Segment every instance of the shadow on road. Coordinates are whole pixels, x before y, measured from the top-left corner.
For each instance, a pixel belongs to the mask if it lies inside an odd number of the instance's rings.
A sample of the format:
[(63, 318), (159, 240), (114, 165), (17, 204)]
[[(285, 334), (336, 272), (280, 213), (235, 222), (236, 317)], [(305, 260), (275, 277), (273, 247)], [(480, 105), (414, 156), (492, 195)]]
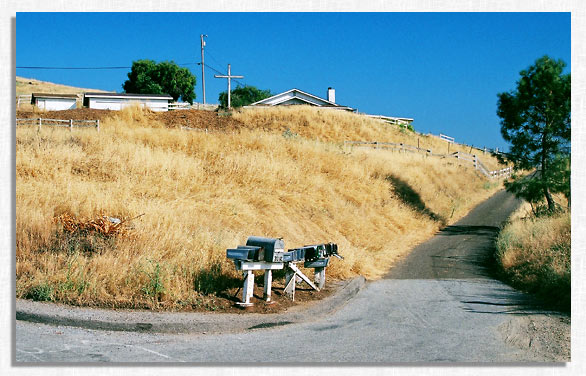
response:
[(498, 227), (492, 226), (480, 226), (458, 225), (451, 225), (453, 226), (448, 226), (439, 231), (439, 235), (464, 235), (462, 234), (471, 235), (476, 235), (497, 237), (500, 230)]
[(464, 306), (464, 310), (468, 312), (475, 313), (504, 314), (541, 314), (551, 312), (539, 299), (532, 295), (521, 292), (496, 281), (483, 291), (474, 290), (477, 294), (464, 296), (455, 294), (454, 296), (459, 299)]

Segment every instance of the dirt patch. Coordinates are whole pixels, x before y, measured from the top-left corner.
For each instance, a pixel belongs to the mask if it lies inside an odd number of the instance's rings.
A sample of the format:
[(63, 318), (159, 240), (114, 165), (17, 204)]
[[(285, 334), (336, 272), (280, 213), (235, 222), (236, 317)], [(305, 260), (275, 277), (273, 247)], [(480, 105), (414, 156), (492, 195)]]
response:
[[(229, 131), (238, 129), (244, 127), (243, 123), (234, 119), (227, 113), (202, 110), (178, 110), (166, 112), (155, 112), (146, 110), (148, 118), (161, 123), (170, 128), (181, 128), (214, 131)], [(107, 110), (101, 110), (85, 108), (68, 110), (39, 112), (29, 111), (17, 111), (16, 118), (37, 118), (41, 117), (49, 119), (76, 120), (98, 120), (102, 121), (107, 118), (115, 116), (119, 111)]]
[(331, 295), (340, 288), (343, 283), (339, 281), (328, 281), (324, 289), (316, 291), (304, 284), (297, 285), (295, 295), (295, 301), (292, 301), (284, 292), (284, 285), (282, 281), (273, 281), (272, 289), (271, 302), (267, 303), (263, 298), (263, 288), (262, 283), (255, 283), (254, 293), (251, 302), (255, 304), (250, 307), (243, 308), (237, 304), (242, 298), (242, 288), (233, 288), (219, 294), (203, 296), (194, 303), (185, 305), (179, 310), (185, 312), (211, 312), (209, 311), (224, 313), (260, 313), (264, 314), (281, 313), (286, 311), (294, 307), (301, 307), (323, 299)]
[(569, 362), (571, 359), (571, 317), (563, 315), (547, 315), (534, 315), (515, 317), (510, 320), (499, 327), (499, 330), (507, 343), (523, 350), (529, 351), (535, 354), (538, 358), (544, 357), (547, 361), (562, 362)]
[(226, 131), (241, 128), (245, 125), (244, 124), (234, 119), (229, 115), (212, 111), (198, 110), (175, 110), (177, 111), (161, 112), (151, 112), (148, 117), (163, 123), (166, 127), (173, 128), (188, 128), (204, 130)]
[(70, 120), (99, 120), (101, 121), (106, 118), (111, 116), (116, 112), (109, 110), (101, 110), (85, 108), (80, 108), (78, 109), (55, 111), (17, 111), (16, 116), (18, 118), (38, 118), (40, 117), (49, 119)]

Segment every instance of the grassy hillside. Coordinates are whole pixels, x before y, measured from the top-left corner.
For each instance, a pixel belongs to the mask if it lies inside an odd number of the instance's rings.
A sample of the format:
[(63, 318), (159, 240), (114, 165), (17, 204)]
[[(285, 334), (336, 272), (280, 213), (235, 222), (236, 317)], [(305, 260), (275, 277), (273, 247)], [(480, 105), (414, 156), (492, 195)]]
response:
[(52, 83), (29, 78), (20, 77), (16, 76), (16, 95), (23, 95), (35, 93), (48, 93), (71, 94), (77, 94), (85, 92), (106, 92), (98, 89), (88, 89)]
[(402, 143), (426, 149), (430, 149), (437, 154), (445, 154), (459, 151), (479, 155), (483, 163), (490, 169), (499, 169), (498, 161), (488, 153), (485, 156), (481, 150), (468, 146), (457, 144), (450, 144), (432, 135), (426, 135), (406, 130), (382, 120), (374, 119), (360, 114), (330, 109), (320, 109), (309, 106), (285, 106), (281, 107), (251, 108), (241, 110), (235, 113), (234, 118), (257, 129), (269, 132), (276, 132), (299, 135), (304, 138), (316, 139), (326, 142), (361, 141), (372, 141)]
[[(345, 260), (332, 259), (327, 278), (344, 279), (360, 274), (372, 279), (382, 276), (395, 261), (447, 223), (452, 223), (498, 188), (498, 184), (488, 182), (473, 169), (454, 160), (376, 150), (344, 148), (340, 141), (347, 139), (374, 139), (397, 142), (413, 136), (372, 120), (363, 123), (353, 114), (323, 112), (317, 109), (287, 109), (272, 122), (247, 110), (233, 116), (244, 125), (210, 132), (189, 131), (154, 120), (153, 115), (132, 107), (120, 112), (113, 112), (101, 121), (100, 133), (92, 129), (17, 128), (16, 138), (16, 284), (18, 297), (113, 307), (145, 307), (161, 309), (196, 309), (207, 296), (236, 292), (240, 276), (225, 258), (225, 249), (244, 243), (249, 235), (283, 237), (288, 248), (320, 242), (336, 242)], [(115, 226), (103, 216), (123, 219), (123, 223)]]

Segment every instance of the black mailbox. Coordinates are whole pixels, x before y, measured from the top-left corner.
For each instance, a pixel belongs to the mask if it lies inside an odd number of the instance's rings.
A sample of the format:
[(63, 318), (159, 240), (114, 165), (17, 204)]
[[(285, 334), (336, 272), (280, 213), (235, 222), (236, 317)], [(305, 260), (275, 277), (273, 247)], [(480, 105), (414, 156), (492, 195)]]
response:
[(248, 238), (246, 245), (249, 246), (253, 246), (262, 248), (262, 253), (264, 257), (262, 257), (261, 261), (272, 262), (283, 262), (284, 248), (285, 248), (283, 239), (277, 238), (268, 238), (253, 236)]

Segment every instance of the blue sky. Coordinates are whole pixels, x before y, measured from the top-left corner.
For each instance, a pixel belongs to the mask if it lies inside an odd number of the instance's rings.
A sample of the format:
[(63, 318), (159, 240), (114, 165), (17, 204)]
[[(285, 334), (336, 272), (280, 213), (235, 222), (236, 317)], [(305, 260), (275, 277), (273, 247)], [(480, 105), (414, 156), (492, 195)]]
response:
[[(571, 56), (571, 32), (570, 13), (16, 13), (16, 66), (75, 67), (130, 67), (133, 60), (150, 59), (157, 61), (172, 60), (189, 68), (197, 76), (196, 101), (202, 100), (200, 58), (200, 34), (207, 34), (205, 63), (224, 73), (229, 62), (232, 66), (232, 73), (245, 76), (240, 82), (278, 93), (294, 87), (325, 98), (327, 87), (336, 88), (336, 101), (365, 113), (415, 118), (414, 127), (422, 133), (446, 134), (455, 137), (456, 141), (479, 146), (506, 148), (506, 142), (501, 138), (499, 120), (496, 114), (497, 93), (514, 89), (520, 71), (545, 54), (566, 61), (569, 73)], [(120, 91), (130, 69), (102, 70), (38, 70), (16, 68), (16, 75), (86, 88)], [(219, 93), (226, 90), (226, 80), (212, 77), (216, 72), (206, 67), (206, 100), (216, 104)]]

